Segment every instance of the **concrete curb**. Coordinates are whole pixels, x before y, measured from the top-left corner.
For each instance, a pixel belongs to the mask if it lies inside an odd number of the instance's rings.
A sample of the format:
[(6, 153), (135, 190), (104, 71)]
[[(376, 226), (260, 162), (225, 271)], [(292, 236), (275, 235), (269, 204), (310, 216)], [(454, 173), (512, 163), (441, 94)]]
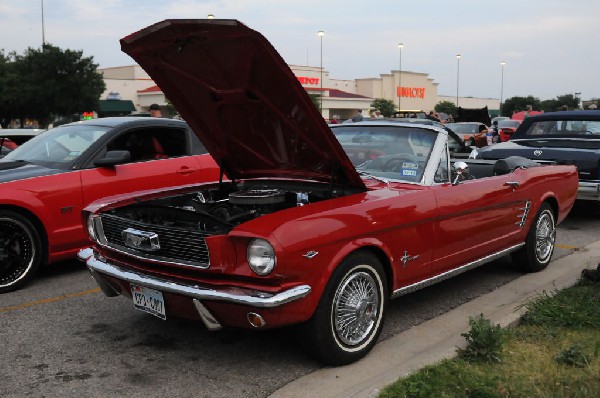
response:
[(552, 262), (545, 271), (525, 275), (489, 293), (464, 304), (434, 319), (425, 322), (377, 344), (369, 355), (356, 363), (341, 367), (320, 369), (290, 383), (273, 393), (270, 398), (316, 397), (327, 398), (347, 397), (368, 398), (376, 397), (382, 388), (423, 367), (455, 356), (457, 346), (464, 346), (464, 340), (460, 334), (469, 331), (468, 318), (481, 313), (494, 324), (499, 324), (504, 327), (517, 323), (525, 311), (520, 306), (542, 292), (550, 293), (573, 285), (579, 280), (581, 272), (584, 268), (595, 268), (600, 261), (600, 240), (571, 254)]

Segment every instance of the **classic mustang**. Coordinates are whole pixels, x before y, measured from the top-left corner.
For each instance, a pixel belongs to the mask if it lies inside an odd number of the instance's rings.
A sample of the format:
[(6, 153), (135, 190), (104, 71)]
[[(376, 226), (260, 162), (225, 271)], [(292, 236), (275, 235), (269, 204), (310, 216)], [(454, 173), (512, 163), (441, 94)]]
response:
[(0, 293), (16, 289), (32, 278), (39, 266), (74, 257), (79, 250), (90, 243), (81, 221), (81, 210), (92, 201), (113, 194), (196, 182), (218, 178), (219, 170), (196, 135), (192, 134), (185, 122), (176, 120), (141, 117), (117, 117), (91, 120), (64, 125), (48, 130), (21, 145), (0, 161)]
[(447, 132), (439, 127), (419, 124), (376, 121), (342, 124), (329, 128), (292, 72), (264, 37), (235, 20), (165, 20), (122, 39), (122, 48), (144, 67), (181, 112), (230, 180), (118, 196), (89, 205), (83, 213), (94, 246), (79, 253), (106, 296), (124, 295), (132, 299), (134, 307), (162, 318), (181, 317), (201, 320), (212, 331), (223, 327), (268, 328), (301, 323), (302, 339), (308, 350), (323, 362), (336, 365), (349, 363), (363, 357), (374, 346), (383, 326), (387, 301), (511, 253), (523, 271), (539, 271), (549, 264), (555, 243), (556, 224), (564, 219), (574, 202), (578, 180), (574, 166), (543, 166), (519, 157), (495, 162), (471, 160), (479, 178), (472, 179), (465, 161), (451, 167), (452, 146)]

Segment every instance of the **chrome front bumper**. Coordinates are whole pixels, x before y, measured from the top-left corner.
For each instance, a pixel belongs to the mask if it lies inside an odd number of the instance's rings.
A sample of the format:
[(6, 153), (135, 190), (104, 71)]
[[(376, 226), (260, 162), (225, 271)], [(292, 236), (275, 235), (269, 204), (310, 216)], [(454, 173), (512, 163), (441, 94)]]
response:
[[(91, 274), (102, 290), (107, 296), (112, 297), (121, 294), (103, 276), (109, 276), (123, 281), (150, 288), (166, 293), (171, 293), (192, 298), (196, 307), (201, 306), (200, 300), (217, 301), (245, 305), (257, 308), (271, 308), (283, 305), (307, 296), (311, 291), (311, 287), (307, 285), (300, 285), (276, 294), (255, 290), (236, 287), (213, 288), (205, 286), (184, 284), (142, 274), (127, 270), (103, 260), (98, 259), (91, 248), (85, 248), (78, 253), (78, 258), (86, 264)], [(206, 322), (205, 316), (201, 313), (201, 317)]]
[(580, 181), (577, 196), (577, 200), (591, 200), (600, 201), (600, 183), (596, 182), (584, 182)]

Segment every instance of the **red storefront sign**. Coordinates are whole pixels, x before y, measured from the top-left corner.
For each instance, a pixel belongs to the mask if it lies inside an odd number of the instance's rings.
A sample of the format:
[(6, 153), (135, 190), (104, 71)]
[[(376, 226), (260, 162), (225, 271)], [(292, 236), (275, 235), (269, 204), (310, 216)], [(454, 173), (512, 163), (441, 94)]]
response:
[(425, 94), (425, 88), (423, 87), (397, 87), (397, 96), (415, 98), (424, 98)]
[(315, 77), (309, 77), (297, 76), (297, 78), (300, 82), (302, 84), (314, 85), (318, 85), (320, 79)]

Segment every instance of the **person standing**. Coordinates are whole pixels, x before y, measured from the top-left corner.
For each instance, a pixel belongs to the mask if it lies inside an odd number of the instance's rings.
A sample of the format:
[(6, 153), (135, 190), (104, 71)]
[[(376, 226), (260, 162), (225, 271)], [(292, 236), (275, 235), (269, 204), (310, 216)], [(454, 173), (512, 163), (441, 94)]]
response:
[(356, 114), (352, 117), (352, 121), (354, 122), (358, 122), (363, 121), (363, 119), (362, 110), (358, 110)]
[(152, 103), (149, 108), (151, 118), (152, 117), (162, 117), (161, 111), (159, 105), (155, 103)]

